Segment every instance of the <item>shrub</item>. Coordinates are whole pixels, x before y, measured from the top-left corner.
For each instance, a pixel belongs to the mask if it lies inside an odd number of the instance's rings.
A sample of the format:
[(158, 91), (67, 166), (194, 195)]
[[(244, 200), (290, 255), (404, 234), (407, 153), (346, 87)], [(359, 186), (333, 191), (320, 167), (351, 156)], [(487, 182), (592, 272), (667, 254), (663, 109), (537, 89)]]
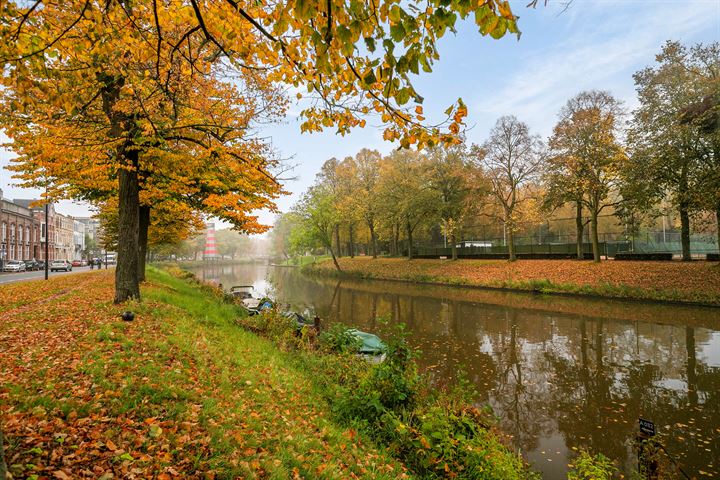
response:
[(365, 423), (371, 423), (375, 421), (388, 411), (397, 412), (411, 407), (420, 380), (416, 365), (413, 361), (414, 353), (401, 334), (390, 339), (387, 345), (386, 356), (383, 362), (372, 366), (360, 380), (356, 387), (341, 389), (335, 409), (339, 416), (344, 419), (358, 420)]
[(339, 323), (331, 325), (327, 330), (320, 333), (319, 338), (320, 344), (325, 351), (344, 354), (349, 353), (357, 353), (362, 345), (362, 341), (356, 336), (349, 333), (349, 327)]
[(617, 469), (611, 460), (601, 454), (593, 456), (583, 449), (574, 461), (568, 473), (568, 480), (611, 480)]

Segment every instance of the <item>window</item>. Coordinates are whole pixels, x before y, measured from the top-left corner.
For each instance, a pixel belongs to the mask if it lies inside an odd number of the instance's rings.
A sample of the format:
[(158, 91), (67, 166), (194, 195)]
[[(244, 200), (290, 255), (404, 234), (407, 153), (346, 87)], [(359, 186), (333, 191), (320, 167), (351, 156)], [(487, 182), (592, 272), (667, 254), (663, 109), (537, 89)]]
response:
[(26, 226), (26, 231), (25, 240), (26, 244), (29, 244), (31, 239), (30, 228), (29, 226)]
[(23, 243), (23, 228), (20, 224), (18, 227), (18, 243), (21, 244)]
[(7, 239), (7, 225), (4, 221), (2, 224), (1, 236), (3, 244)]
[(15, 224), (11, 224), (10, 227), (10, 240), (13, 245), (15, 242)]

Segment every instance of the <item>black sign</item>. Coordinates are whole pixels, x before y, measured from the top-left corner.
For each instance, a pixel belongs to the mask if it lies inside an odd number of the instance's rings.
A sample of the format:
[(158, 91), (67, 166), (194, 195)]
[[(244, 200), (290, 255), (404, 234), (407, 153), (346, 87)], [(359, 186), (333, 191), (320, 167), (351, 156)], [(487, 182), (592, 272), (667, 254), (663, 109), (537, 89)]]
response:
[(640, 432), (648, 436), (655, 436), (656, 432), (655, 424), (651, 421), (640, 418), (639, 423)]

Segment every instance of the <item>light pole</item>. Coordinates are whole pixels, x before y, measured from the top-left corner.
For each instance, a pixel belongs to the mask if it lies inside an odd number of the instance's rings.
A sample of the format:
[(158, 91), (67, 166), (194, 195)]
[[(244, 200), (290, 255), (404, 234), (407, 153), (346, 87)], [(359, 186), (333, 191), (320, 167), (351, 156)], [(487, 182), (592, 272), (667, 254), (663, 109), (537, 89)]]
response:
[(49, 216), (49, 205), (46, 201), (45, 206), (45, 269), (44, 276), (45, 280), (48, 280), (49, 274), (49, 220), (48, 222)]

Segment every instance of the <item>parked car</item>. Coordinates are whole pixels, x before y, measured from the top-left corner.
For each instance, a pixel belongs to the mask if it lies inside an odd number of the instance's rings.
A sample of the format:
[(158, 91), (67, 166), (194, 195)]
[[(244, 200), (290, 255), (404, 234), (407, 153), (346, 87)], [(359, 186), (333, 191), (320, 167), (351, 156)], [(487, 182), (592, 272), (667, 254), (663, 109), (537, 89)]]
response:
[(33, 271), (38, 270), (38, 265), (36, 261), (34, 260), (25, 260), (24, 262), (26, 267), (26, 271)]
[(43, 261), (37, 261), (36, 260), (37, 270), (44, 270), (45, 268), (45, 262)]
[(2, 270), (8, 272), (22, 272), (26, 271), (26, 266), (24, 262), (17, 260), (9, 260), (4, 263)]
[(54, 260), (50, 262), (50, 271), (54, 271), (53, 272), (62, 270), (68, 272), (68, 271), (72, 271), (72, 264), (69, 262), (65, 260)]
[(73, 260), (72, 263), (72, 267), (81, 267), (82, 265), (82, 261), (80, 260)]

